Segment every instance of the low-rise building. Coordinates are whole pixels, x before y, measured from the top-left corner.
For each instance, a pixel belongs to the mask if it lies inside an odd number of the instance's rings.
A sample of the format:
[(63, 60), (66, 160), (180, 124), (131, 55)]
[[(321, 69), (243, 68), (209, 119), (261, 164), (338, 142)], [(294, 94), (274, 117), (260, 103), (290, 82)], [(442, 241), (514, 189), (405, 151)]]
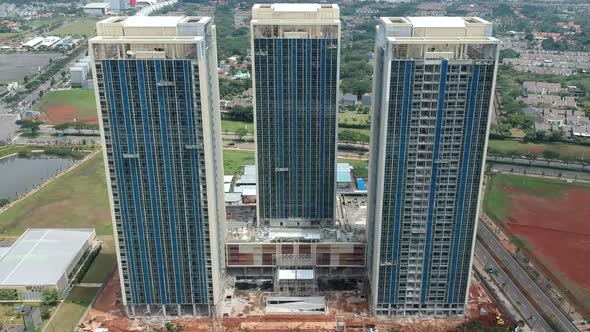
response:
[(354, 105), (356, 104), (358, 100), (356, 95), (350, 94), (346, 94), (342, 96), (340, 105), (343, 107)]
[(81, 265), (88, 256), (89, 252), (97, 246), (95, 229), (35, 229), (31, 228), (26, 231), (12, 246), (5, 250), (0, 259), (0, 301), (29, 302), (40, 302), (44, 291), (54, 289), (61, 295), (66, 291), (74, 279)]
[(105, 15), (110, 12), (110, 3), (98, 2), (94, 3), (90, 3), (84, 6), (83, 10), (85, 14), (97, 16), (101, 16)]

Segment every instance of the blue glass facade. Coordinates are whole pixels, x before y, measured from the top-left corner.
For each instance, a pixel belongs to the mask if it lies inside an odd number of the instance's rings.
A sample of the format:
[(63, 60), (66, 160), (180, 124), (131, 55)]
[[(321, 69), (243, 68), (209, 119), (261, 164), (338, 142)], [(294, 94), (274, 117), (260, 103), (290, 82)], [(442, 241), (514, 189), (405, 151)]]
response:
[(334, 216), (337, 101), (338, 89), (338, 38), (254, 38), (255, 65), (254, 69), (256, 104), (256, 123), (259, 218), (261, 222), (275, 226), (318, 226), (324, 223), (332, 223)]
[[(488, 121), (495, 76), (497, 48), (493, 40), (467, 45), (450, 38), (447, 44), (434, 40), (419, 44), (405, 44), (400, 41), (387, 41), (379, 32), (375, 55), (374, 102), (373, 109), (369, 193), (369, 243), (372, 256), (369, 269), (372, 289), (372, 311), (378, 315), (443, 316), (464, 314), (467, 297), (480, 191), (487, 138)], [(401, 27), (406, 21), (395, 18)], [(384, 33), (396, 30), (382, 30), (378, 31)]]
[(95, 60), (96, 76), (101, 109), (108, 169), (114, 206), (115, 230), (118, 239), (122, 280), (129, 314), (164, 314), (168, 315), (209, 314), (213, 303), (211, 253), (208, 212), (207, 176), (212, 176), (211, 171), (206, 168), (203, 125), (198, 67), (196, 61), (186, 60)]

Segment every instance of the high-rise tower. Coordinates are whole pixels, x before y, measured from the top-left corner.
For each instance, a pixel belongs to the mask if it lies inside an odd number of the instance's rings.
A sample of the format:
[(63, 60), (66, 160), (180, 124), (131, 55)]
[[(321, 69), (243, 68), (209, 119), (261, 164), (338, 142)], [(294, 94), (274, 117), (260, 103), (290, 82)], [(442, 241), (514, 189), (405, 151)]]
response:
[(93, 61), (95, 88), (103, 138), (105, 162), (124, 304), (129, 315), (211, 315), (219, 298), (224, 258), (223, 229), (225, 214), (223, 191), (221, 137), (218, 90), (215, 28), (210, 17), (112, 17), (97, 23), (97, 37), (90, 39), (90, 55)]
[(335, 210), (335, 169), (337, 142), (337, 119), (339, 71), (340, 25), (338, 5), (328, 4), (258, 4), (253, 6), (251, 26), (255, 103), (258, 222), (275, 226), (309, 227), (333, 223)]
[(460, 315), (464, 313), (469, 284), (486, 149), (498, 56), (498, 40), (492, 37), (492, 24), (477, 17), (382, 17), (379, 23), (376, 37), (370, 171), (368, 204), (370, 240), (370, 279), (372, 287), (371, 308), (378, 315)]

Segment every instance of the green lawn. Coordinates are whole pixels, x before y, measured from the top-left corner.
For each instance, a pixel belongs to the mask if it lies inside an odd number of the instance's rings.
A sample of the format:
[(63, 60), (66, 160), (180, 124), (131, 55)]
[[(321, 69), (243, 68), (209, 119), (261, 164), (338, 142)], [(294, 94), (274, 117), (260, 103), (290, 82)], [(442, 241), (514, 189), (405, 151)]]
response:
[(514, 189), (528, 193), (531, 195), (547, 197), (558, 197), (562, 196), (564, 190), (579, 186), (588, 188), (590, 185), (579, 183), (574, 184), (559, 180), (508, 174), (494, 174), (488, 178), (483, 204), (484, 212), (491, 218), (496, 221), (502, 222), (510, 216), (511, 198), (511, 193), (507, 190)]
[(239, 173), (242, 166), (249, 164), (250, 165), (255, 165), (255, 155), (254, 151), (245, 151), (223, 150), (224, 166), (224, 174), (228, 175), (233, 174)]
[(56, 29), (48, 33), (51, 35), (61, 36), (76, 35), (82, 36), (80, 35), (92, 36), (96, 34), (96, 24), (97, 20), (93, 18), (82, 18), (84, 19), (75, 20), (64, 26)]
[(18, 34), (19, 33), (0, 33), (0, 42), (2, 42), (9, 39)]
[(369, 126), (368, 120), (369, 122), (369, 114), (360, 114), (353, 112), (344, 112), (338, 114), (338, 120), (339, 124), (360, 125), (364, 125)]
[(98, 235), (112, 235), (112, 230), (104, 171), (101, 152), (99, 154), (78, 167), (74, 170), (62, 176), (25, 200), (20, 202), (0, 215), (0, 230), (3, 235), (12, 236), (18, 236), (31, 227), (95, 227)]
[(21, 151), (27, 150), (27, 147), (19, 145), (7, 145), (9, 146), (0, 147), (0, 158), (10, 155), (14, 153), (19, 153), (17, 152)]
[(98, 292), (99, 288), (75, 286), (70, 292), (61, 307), (53, 314), (54, 316), (50, 323), (45, 330), (48, 331), (73, 331), (76, 325), (79, 321), (94, 297)]
[(228, 120), (222, 120), (221, 123), (222, 131), (225, 133), (233, 133), (237, 131), (237, 130), (244, 127), (251, 136), (254, 132), (254, 127), (253, 123), (249, 123), (245, 122)]
[(103, 241), (101, 250), (84, 276), (81, 281), (81, 283), (102, 283), (107, 282), (108, 278), (113, 270), (113, 268), (116, 263), (116, 257), (114, 239), (111, 235), (107, 236), (100, 236), (99, 239)]
[(98, 119), (95, 100), (95, 95), (93, 90), (75, 89), (69, 89), (71, 90), (53, 91), (46, 93), (40, 101), (34, 105), (34, 109), (38, 110), (45, 113), (53, 107), (73, 107), (76, 111), (74, 115), (77, 120), (92, 119)]
[(59, 22), (63, 20), (63, 18), (38, 18), (40, 19), (35, 19), (30, 21), (30, 25), (31, 25), (33, 29), (37, 29), (46, 27), (51, 25), (57, 22)]
[(590, 161), (590, 146), (562, 143), (524, 143), (519, 141), (507, 140), (489, 140), (488, 152), (489, 154), (510, 155), (535, 155), (541, 157), (543, 156), (543, 151), (550, 151), (559, 154), (559, 159), (570, 161), (578, 160), (581, 161)]

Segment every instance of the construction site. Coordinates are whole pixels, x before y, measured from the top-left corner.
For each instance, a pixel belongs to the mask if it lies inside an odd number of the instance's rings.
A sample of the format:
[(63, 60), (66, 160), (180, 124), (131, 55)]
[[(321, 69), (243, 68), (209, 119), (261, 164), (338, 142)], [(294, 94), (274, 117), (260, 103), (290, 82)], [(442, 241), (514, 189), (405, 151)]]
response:
[[(233, 292), (248, 291), (260, 291), (270, 295), (264, 297), (265, 313), (298, 314), (321, 314), (326, 312), (326, 295), (334, 291), (351, 291), (362, 292), (364, 283), (366, 260), (366, 194), (339, 194), (337, 198), (338, 205), (335, 226), (318, 228), (272, 227), (257, 224), (254, 219), (236, 218), (228, 217), (228, 228), (226, 248), (226, 290), (228, 298)], [(247, 213), (235, 213), (238, 206), (232, 206), (233, 211), (232, 216), (242, 216)], [(243, 209), (247, 210), (248, 206), (244, 204)]]
[(107, 328), (109, 332), (128, 331), (151, 331), (163, 327), (165, 323), (179, 324), (186, 332), (209, 331), (370, 331), (386, 331), (391, 328), (412, 332), (425, 331), (453, 331), (472, 320), (481, 320), (493, 326), (500, 311), (490, 296), (477, 280), (473, 280), (469, 294), (469, 310), (465, 317), (445, 319), (423, 318), (382, 319), (370, 315), (368, 305), (369, 286), (366, 280), (367, 248), (366, 193), (350, 191), (338, 193), (335, 223), (330, 226), (313, 228), (273, 227), (257, 224), (254, 199), (236, 201), (227, 206), (226, 274), (224, 281), (224, 291), (218, 305), (216, 318), (181, 318), (161, 317), (125, 318), (119, 286), (119, 277), (116, 272), (85, 318), (81, 331), (93, 331), (97, 328)]
[(325, 296), (326, 311), (322, 314), (312, 315), (290, 314), (284, 313), (266, 314), (264, 301), (268, 296), (269, 292), (254, 290), (235, 291), (230, 298), (225, 299), (221, 309), (225, 313), (215, 318), (174, 318), (159, 317), (129, 318), (125, 316), (122, 304), (118, 272), (116, 272), (103, 290), (79, 327), (79, 331), (95, 331), (100, 328), (106, 328), (110, 332), (145, 331), (155, 331), (164, 327), (165, 323), (171, 323), (175, 326), (182, 326), (185, 332), (221, 331), (228, 332), (257, 331), (265, 332), (276, 331), (299, 331), (303, 332), (330, 331), (369, 331), (369, 329), (384, 331), (394, 328), (406, 332), (433, 332), (454, 331), (473, 320), (479, 320), (491, 326), (495, 324), (498, 313), (503, 315), (481, 283), (477, 279), (472, 282), (469, 294), (468, 310), (465, 317), (451, 319), (419, 318), (381, 319), (369, 315), (363, 292), (353, 291), (337, 291)]

